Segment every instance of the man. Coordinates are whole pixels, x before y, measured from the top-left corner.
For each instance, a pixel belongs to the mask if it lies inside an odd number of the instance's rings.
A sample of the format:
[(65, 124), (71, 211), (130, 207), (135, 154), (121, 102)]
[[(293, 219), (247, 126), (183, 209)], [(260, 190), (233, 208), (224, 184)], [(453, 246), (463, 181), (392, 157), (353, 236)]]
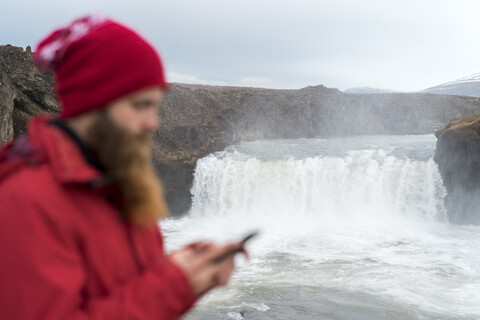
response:
[(52, 33), (39, 44), (34, 56), (35, 63), (43, 70), (55, 73), (57, 94), (61, 107), (60, 117), (42, 116), (30, 122), (28, 135), (18, 138), (0, 150), (0, 319), (176, 319), (189, 309), (198, 297), (213, 287), (226, 284), (234, 268), (232, 256), (225, 253), (243, 250), (240, 242), (221, 246), (205, 242), (195, 243), (169, 255), (165, 255), (157, 220), (168, 215), (161, 188), (150, 162), (150, 151), (153, 133), (159, 125), (156, 111), (167, 87), (160, 58), (152, 46), (132, 30), (103, 16), (90, 15)]

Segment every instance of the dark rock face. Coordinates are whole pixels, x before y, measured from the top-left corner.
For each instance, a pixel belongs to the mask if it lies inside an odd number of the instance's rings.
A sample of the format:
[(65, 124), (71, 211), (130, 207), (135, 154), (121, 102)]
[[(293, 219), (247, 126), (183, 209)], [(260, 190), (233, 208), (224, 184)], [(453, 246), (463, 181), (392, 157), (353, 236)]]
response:
[(10, 46), (0, 46), (0, 143), (4, 141), (10, 140), (15, 136), (19, 135), (24, 132), (28, 120), (33, 116), (42, 112), (56, 112), (58, 109), (53, 92), (53, 81), (52, 77), (41, 73), (34, 67), (30, 57), (29, 47), (26, 52), (21, 48)]
[[(191, 201), (190, 191), (196, 161), (200, 158), (243, 140), (290, 138), (306, 138), (324, 135), (390, 134), (417, 134), (432, 133), (441, 128), (452, 118), (459, 118), (480, 113), (480, 98), (425, 94), (414, 94), (398, 93), (350, 95), (321, 86), (309, 87), (297, 90), (275, 90), (269, 89), (173, 84), (159, 111), (161, 126), (156, 133), (153, 152), (154, 164), (164, 183), (168, 202), (173, 213), (178, 214), (188, 211)], [(10, 46), (0, 46), (0, 143), (22, 133), (29, 118), (41, 112), (58, 112), (52, 91), (53, 81), (51, 77), (40, 73), (35, 69), (30, 59), (30, 54), (22, 49)]]
[(445, 199), (445, 205), (451, 222), (462, 224), (471, 224), (480, 225), (480, 115), (475, 115), (468, 118), (452, 120), (443, 128), (437, 131), (436, 135), (438, 139), (436, 151), (434, 158), (438, 165), (448, 194)]

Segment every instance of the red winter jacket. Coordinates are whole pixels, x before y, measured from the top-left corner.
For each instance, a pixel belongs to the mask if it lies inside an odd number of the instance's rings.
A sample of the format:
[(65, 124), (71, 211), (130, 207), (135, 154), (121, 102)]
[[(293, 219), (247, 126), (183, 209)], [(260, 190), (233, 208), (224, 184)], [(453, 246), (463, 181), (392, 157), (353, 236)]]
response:
[(52, 118), (44, 117), (35, 120), (30, 124), (28, 137), (22, 137), (0, 150), (0, 319), (52, 319), (176, 319), (194, 304), (192, 289), (182, 271), (170, 261), (164, 252), (162, 240), (158, 227), (145, 228), (134, 226), (120, 219), (116, 209), (106, 198), (109, 187), (102, 184), (102, 173), (87, 163), (78, 145), (62, 130), (51, 123)]

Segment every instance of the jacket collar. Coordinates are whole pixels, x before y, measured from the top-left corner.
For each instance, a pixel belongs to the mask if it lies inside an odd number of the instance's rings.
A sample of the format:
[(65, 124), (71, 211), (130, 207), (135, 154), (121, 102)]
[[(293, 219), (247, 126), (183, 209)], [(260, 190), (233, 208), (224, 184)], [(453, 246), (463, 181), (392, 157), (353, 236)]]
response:
[(52, 170), (53, 175), (62, 183), (86, 183), (95, 185), (104, 184), (107, 180), (103, 172), (90, 163), (84, 153), (85, 148), (81, 144), (80, 140), (72, 138), (71, 134), (64, 130), (54, 123), (56, 119), (52, 116), (42, 116), (34, 119), (30, 122), (28, 131), (29, 133), (28, 138), (29, 142), (36, 152), (43, 154), (45, 159), (49, 164)]

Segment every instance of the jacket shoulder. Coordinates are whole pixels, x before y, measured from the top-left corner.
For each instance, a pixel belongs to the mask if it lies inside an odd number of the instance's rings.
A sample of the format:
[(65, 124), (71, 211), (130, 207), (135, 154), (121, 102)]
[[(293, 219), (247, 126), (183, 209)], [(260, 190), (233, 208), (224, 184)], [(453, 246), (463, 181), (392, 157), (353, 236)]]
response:
[(8, 175), (4, 175), (0, 182), (0, 199), (4, 201), (8, 200), (12, 201), (14, 200), (29, 203), (40, 203), (48, 199), (48, 195), (55, 192), (58, 187), (46, 163), (40, 164), (33, 166), (22, 163), (20, 164), (14, 164), (15, 167), (10, 171)]
[(11, 142), (0, 148), (0, 183), (8, 177), (24, 167), (32, 164), (36, 164), (40, 163), (43, 159), (42, 155), (33, 148), (28, 140), (27, 136), (24, 135), (17, 138)]

